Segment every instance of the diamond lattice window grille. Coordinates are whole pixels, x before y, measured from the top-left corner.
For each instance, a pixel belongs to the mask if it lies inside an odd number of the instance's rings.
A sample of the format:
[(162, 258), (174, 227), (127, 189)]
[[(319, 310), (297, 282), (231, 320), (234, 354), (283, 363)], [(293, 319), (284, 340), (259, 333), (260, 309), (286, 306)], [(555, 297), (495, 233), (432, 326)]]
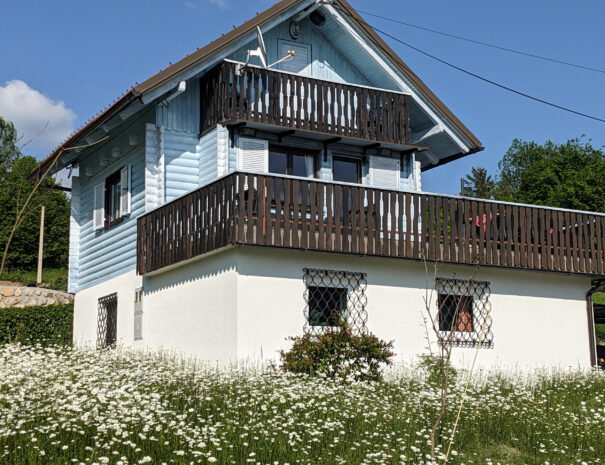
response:
[(329, 330), (334, 330), (344, 323), (349, 327), (354, 334), (361, 334), (366, 332), (367, 314), (367, 299), (366, 295), (367, 283), (365, 273), (355, 272), (303, 268), (303, 278), (305, 285), (304, 297), (305, 303), (305, 319), (304, 332), (314, 336), (318, 336)]
[(115, 345), (117, 338), (117, 292), (109, 295), (99, 298), (98, 303), (97, 337), (97, 348), (100, 349), (111, 347)]
[(440, 278), (436, 278), (435, 287), (438, 296), (436, 300), (439, 331), (443, 340), (456, 347), (477, 347), (480, 343), (483, 348), (493, 348), (492, 318), (490, 313), (491, 305), (489, 298), (491, 293), (490, 282), (484, 281)]

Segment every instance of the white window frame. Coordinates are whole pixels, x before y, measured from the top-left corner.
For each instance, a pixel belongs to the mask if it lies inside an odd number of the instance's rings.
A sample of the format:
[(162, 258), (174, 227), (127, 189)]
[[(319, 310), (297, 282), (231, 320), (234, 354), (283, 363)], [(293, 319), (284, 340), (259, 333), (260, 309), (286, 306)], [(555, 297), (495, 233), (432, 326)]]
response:
[(107, 229), (112, 226), (106, 224), (106, 210), (108, 206), (106, 204), (106, 189), (107, 179), (119, 172), (120, 180), (120, 194), (119, 217), (113, 220), (121, 219), (131, 214), (132, 166), (128, 163), (118, 170), (114, 171), (109, 175), (104, 177), (102, 182), (98, 183), (93, 186), (93, 230), (96, 231)]

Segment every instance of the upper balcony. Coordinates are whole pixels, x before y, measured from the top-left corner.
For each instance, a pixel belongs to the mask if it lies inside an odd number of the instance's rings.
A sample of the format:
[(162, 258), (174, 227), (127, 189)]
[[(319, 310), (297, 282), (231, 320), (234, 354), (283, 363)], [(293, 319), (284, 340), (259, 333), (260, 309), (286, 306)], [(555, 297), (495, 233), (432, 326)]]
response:
[(201, 80), (201, 132), (205, 133), (220, 124), (232, 127), (245, 125), (282, 135), (297, 135), (325, 142), (341, 142), (364, 147), (381, 148), (403, 151), (414, 148), (410, 143), (409, 96), (401, 93), (354, 85), (331, 82), (278, 71), (267, 70), (252, 66), (248, 66), (240, 70), (241, 64), (225, 60), (207, 73)]
[(230, 245), (248, 245), (422, 260), (541, 271), (548, 271), (605, 276), (605, 214), (592, 213), (424, 193), (414, 193), (312, 179), (234, 172), (138, 218), (137, 243), (137, 269), (139, 274), (146, 274), (172, 266)]

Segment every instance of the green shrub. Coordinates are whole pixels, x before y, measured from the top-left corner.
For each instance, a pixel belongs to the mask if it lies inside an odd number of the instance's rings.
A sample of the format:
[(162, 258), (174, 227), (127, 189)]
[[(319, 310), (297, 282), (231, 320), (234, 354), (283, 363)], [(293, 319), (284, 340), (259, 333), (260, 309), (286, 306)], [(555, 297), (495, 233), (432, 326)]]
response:
[(353, 379), (359, 381), (374, 381), (381, 380), (380, 365), (391, 365), (393, 354), (392, 350), (393, 342), (385, 342), (371, 334), (354, 335), (348, 327), (344, 327), (327, 331), (323, 335), (316, 337), (308, 335), (288, 338), (294, 343), (290, 351), (281, 351), (282, 369), (290, 372), (314, 375), (319, 374), (334, 378)]
[(66, 345), (71, 343), (72, 337), (73, 305), (63, 305), (41, 306), (18, 308), (13, 307), (0, 309), (0, 344), (11, 342), (17, 342), (25, 344), (57, 344)]

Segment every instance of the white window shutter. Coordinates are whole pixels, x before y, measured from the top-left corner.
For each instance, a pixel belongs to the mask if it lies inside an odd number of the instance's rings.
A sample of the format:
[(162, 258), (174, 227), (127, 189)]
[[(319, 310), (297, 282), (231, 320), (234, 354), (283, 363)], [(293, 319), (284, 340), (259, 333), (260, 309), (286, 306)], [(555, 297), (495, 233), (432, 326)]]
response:
[(243, 171), (261, 172), (265, 173), (268, 172), (268, 141), (264, 140), (248, 138), (239, 138), (239, 157), (238, 168)]
[(93, 228), (95, 231), (103, 228), (104, 226), (105, 208), (104, 210), (105, 198), (105, 183), (101, 183), (94, 186), (93, 224)]
[(400, 183), (400, 162), (398, 159), (385, 157), (371, 156), (370, 159), (370, 177), (372, 186), (389, 189), (399, 189)]
[(127, 165), (121, 169), (120, 178), (121, 187), (120, 210), (120, 216), (123, 216), (129, 214), (131, 210), (131, 165)]

